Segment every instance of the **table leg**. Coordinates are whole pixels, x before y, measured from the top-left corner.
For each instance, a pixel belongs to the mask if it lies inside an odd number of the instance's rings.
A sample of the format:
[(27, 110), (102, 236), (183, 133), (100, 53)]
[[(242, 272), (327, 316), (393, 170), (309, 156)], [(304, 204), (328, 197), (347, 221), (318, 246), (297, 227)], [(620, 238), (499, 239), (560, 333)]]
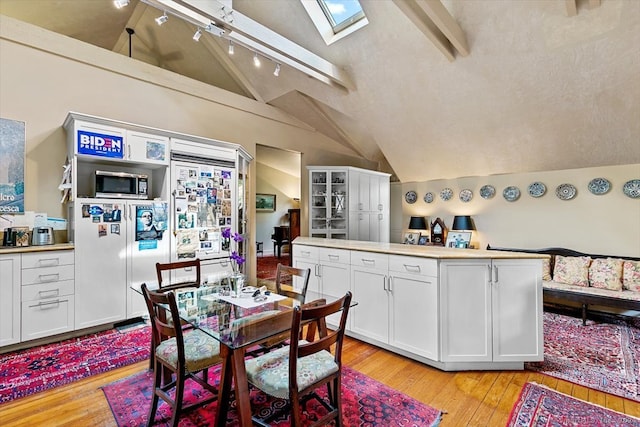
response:
[(222, 360), (222, 364), (219, 388), (218, 393), (218, 402), (216, 412), (216, 426), (221, 427), (225, 427), (226, 425), (227, 416), (230, 400), (232, 380), (232, 357), (233, 353), (226, 345), (220, 345), (220, 353)]
[(244, 359), (245, 354), (244, 349), (236, 349), (231, 355), (234, 381), (235, 385), (235, 394), (236, 404), (240, 426), (245, 427), (251, 427), (252, 425), (250, 398), (248, 383)]

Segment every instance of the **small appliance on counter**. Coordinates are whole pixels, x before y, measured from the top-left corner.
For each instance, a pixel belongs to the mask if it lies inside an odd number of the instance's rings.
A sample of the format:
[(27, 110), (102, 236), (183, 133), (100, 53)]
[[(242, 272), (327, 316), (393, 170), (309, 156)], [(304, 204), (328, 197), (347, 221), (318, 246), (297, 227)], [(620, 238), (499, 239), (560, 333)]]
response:
[(32, 234), (32, 245), (35, 246), (50, 245), (54, 244), (54, 235), (52, 227), (34, 227)]
[(3, 240), (3, 246), (12, 247), (20, 247), (29, 246), (29, 227), (10, 227), (4, 229)]
[(5, 228), (3, 234), (3, 240), (2, 245), (6, 247), (11, 247), (15, 246), (15, 233), (14, 228), (8, 227), (10, 228)]

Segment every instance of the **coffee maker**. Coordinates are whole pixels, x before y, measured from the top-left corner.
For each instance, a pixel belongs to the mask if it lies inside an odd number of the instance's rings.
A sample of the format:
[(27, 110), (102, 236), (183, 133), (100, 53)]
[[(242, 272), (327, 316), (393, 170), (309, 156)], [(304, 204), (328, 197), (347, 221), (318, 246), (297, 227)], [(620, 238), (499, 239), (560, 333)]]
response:
[(16, 242), (15, 241), (16, 234), (13, 228), (9, 227), (4, 229), (3, 240), (2, 246), (15, 246)]

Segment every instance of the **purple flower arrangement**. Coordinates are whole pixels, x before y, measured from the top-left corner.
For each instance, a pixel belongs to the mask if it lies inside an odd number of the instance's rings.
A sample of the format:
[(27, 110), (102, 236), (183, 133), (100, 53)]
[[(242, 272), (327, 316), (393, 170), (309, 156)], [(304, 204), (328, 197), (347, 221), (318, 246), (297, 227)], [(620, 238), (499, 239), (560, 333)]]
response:
[[(231, 228), (226, 228), (222, 230), (222, 236), (226, 243), (227, 250), (230, 250), (230, 241), (232, 240), (237, 243), (243, 242), (243, 236), (237, 232), (231, 233)], [(230, 254), (230, 259), (234, 273), (239, 273), (241, 269), (242, 264), (245, 262), (245, 258), (241, 256), (238, 252), (234, 250)]]

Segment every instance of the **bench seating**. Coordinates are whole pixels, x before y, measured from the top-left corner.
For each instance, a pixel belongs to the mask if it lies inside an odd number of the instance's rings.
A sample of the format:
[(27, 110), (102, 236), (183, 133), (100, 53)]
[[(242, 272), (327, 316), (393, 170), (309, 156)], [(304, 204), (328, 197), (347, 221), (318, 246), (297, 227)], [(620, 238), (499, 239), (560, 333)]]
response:
[[(583, 324), (586, 324), (587, 313), (589, 305), (594, 305), (619, 309), (640, 311), (640, 292), (625, 289), (621, 290), (617, 290), (580, 286), (557, 282), (552, 280), (543, 280), (543, 296), (546, 304), (551, 300), (558, 300), (574, 302), (581, 304)], [(513, 251), (530, 253), (547, 254), (551, 256), (551, 266), (553, 267), (553, 258), (559, 255), (565, 257), (588, 257), (592, 259), (610, 258), (635, 261), (640, 261), (640, 258), (631, 257), (588, 254), (564, 248), (549, 248), (536, 250), (508, 248), (492, 247), (488, 245), (487, 250)]]

